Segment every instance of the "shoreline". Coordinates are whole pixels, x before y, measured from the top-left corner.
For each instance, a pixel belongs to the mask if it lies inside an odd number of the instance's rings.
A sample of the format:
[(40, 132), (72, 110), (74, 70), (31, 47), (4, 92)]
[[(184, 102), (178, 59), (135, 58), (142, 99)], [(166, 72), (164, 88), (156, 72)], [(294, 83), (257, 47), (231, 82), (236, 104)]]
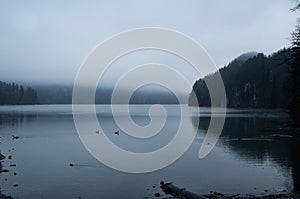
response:
[[(170, 196), (174, 198), (183, 198), (204, 199), (261, 199), (274, 198), (272, 199), (287, 198), (300, 199), (300, 193), (291, 192), (287, 192), (286, 190), (279, 192), (268, 192), (266, 189), (265, 193), (247, 194), (242, 194), (238, 193), (234, 194), (224, 194), (217, 192), (212, 192), (209, 194), (202, 194), (200, 195), (189, 191), (185, 188), (182, 188), (175, 185), (171, 182), (165, 183), (162, 180), (160, 183), (160, 187), (161, 189), (167, 197)], [(161, 195), (158, 193), (156, 193), (156, 196)]]
[[(1, 186), (0, 188), (0, 199), (13, 199), (13, 197), (9, 196), (3, 194), (2, 191)], [(0, 176), (3, 171), (2, 168), (2, 162), (6, 157), (2, 154), (1, 153), (0, 151)]]

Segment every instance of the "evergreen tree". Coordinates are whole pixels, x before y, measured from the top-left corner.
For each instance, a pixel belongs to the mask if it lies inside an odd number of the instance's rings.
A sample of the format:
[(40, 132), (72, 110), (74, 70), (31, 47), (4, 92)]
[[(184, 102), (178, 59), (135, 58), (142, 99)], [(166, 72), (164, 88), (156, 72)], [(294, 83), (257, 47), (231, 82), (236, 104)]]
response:
[[(240, 57), (236, 59), (223, 68), (219, 70), (223, 80), (227, 97), (227, 106), (235, 108), (288, 108), (291, 103), (291, 90), (286, 88), (290, 88), (289, 77), (289, 71), (292, 60), (292, 49), (284, 49), (267, 57), (264, 54), (260, 53), (247, 59), (241, 59)], [(198, 99), (199, 105), (202, 106), (210, 106), (210, 97), (206, 86), (205, 81), (213, 80), (215, 74), (211, 74), (202, 79), (200, 79), (194, 84), (193, 89), (196, 95), (196, 99), (190, 96), (189, 101), (189, 105), (196, 105), (195, 100)]]
[(0, 80), (0, 105), (14, 105), (33, 104), (38, 104), (39, 102), (38, 98), (37, 93), (35, 90), (30, 87), (24, 88), (21, 84), (20, 86), (14, 82), (12, 83), (1, 82)]
[[(294, 122), (297, 127), (300, 127), (300, 75), (300, 26), (299, 21), (297, 26), (295, 30), (292, 34), (292, 44), (293, 56), (294, 60), (291, 68), (292, 78), (292, 91), (293, 95), (291, 107), (291, 112), (294, 119)], [(300, 3), (298, 3), (296, 7), (292, 10), (296, 11), (299, 11), (300, 7)]]

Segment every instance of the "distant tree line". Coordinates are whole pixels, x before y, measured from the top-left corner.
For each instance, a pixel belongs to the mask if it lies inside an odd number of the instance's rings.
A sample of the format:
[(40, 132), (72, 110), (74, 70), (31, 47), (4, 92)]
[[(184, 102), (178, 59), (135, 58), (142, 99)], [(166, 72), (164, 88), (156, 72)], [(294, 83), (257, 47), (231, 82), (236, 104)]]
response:
[[(72, 97), (73, 85), (37, 85), (33, 87), (38, 92), (38, 96), (40, 104), (72, 104)], [(146, 90), (140, 89), (133, 93), (130, 99), (129, 103), (132, 104), (178, 104), (178, 100), (171, 92), (165, 91), (164, 92), (155, 90), (156, 89), (150, 90)], [(100, 87), (96, 89), (95, 100), (95, 104), (110, 104), (112, 95), (113, 88), (105, 87)], [(127, 102), (121, 98), (116, 102), (121, 104)], [(125, 95), (129, 91), (120, 91)], [(90, 88), (85, 88), (88, 89)]]
[[(223, 80), (227, 97), (227, 106), (234, 108), (282, 108), (287, 109), (292, 102), (292, 83), (290, 75), (290, 65), (294, 62), (292, 57), (293, 53), (291, 49), (283, 49), (269, 56), (265, 56), (264, 54), (260, 53), (250, 56), (244, 55), (236, 59), (223, 68), (219, 70)], [(205, 81), (212, 81), (216, 74), (211, 74), (202, 79), (197, 80), (193, 87), (196, 97), (191, 97), (194, 95), (190, 95), (189, 102), (190, 105), (196, 105), (196, 99), (198, 100), (199, 106), (210, 106), (210, 97)]]
[(14, 83), (8, 83), (0, 81), (0, 105), (17, 105), (34, 104), (38, 104), (39, 102), (36, 90), (30, 87), (25, 87), (21, 85)]

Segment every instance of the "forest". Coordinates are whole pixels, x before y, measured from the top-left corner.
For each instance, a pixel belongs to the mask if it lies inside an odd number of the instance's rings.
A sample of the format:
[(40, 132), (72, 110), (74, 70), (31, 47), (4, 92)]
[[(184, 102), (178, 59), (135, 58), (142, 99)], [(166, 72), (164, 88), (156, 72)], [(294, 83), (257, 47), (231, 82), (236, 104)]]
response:
[[(277, 108), (288, 109), (292, 102), (292, 95), (291, 66), (293, 61), (292, 56), (292, 49), (283, 49), (269, 56), (267, 56), (261, 53), (250, 53), (244, 54), (234, 60), (224, 67), (219, 70), (223, 80), (226, 92), (227, 102), (227, 106), (233, 108)], [(216, 75), (216, 72), (196, 81), (193, 87), (193, 90), (196, 94), (199, 106), (210, 106), (210, 97), (205, 82), (214, 79)], [(189, 101), (189, 105), (196, 105), (195, 97), (194, 99), (190, 94)]]
[(14, 83), (8, 83), (0, 81), (0, 105), (17, 105), (34, 104), (38, 104), (39, 102), (38, 98), (37, 91), (35, 90), (31, 87), (25, 87), (22, 85), (21, 85)]

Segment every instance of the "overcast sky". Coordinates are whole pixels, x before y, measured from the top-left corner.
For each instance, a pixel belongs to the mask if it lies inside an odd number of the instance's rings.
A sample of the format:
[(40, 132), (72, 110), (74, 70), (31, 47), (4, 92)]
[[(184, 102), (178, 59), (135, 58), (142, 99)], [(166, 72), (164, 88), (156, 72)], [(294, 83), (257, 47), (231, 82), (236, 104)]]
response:
[[(289, 37), (290, 33), (294, 29), (297, 15), (289, 10), (294, 6), (293, 0), (198, 0), (190, 1), (158, 0), (145, 1), (141, 0), (131, 1), (118, 1), (114, 0), (102, 1), (16, 1), (0, 1), (0, 80), (24, 82), (63, 83), (72, 83), (81, 64), (91, 50), (98, 44), (112, 35), (132, 28), (151, 27), (162, 27), (177, 30), (193, 38), (205, 48), (219, 67), (223, 66), (242, 53), (253, 51), (269, 54), (290, 45)], [(149, 54), (145, 54), (145, 60), (150, 61)], [(167, 60), (170, 56), (161, 55)]]

